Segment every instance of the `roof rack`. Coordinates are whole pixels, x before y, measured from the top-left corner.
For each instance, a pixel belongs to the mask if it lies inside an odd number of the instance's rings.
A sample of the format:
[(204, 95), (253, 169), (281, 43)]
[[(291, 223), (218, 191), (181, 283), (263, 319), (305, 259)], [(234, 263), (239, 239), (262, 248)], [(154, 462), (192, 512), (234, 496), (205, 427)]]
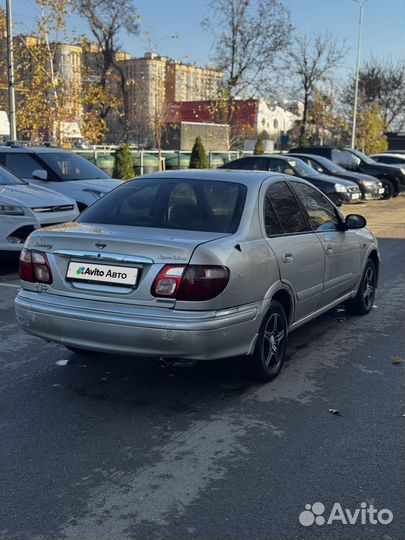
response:
[(6, 141), (2, 143), (2, 145), (19, 148), (22, 147), (31, 147), (29, 146), (35, 147), (39, 146), (50, 147), (48, 148), (55, 147), (48, 141), (39, 142), (20, 140), (16, 140), (18, 141)]

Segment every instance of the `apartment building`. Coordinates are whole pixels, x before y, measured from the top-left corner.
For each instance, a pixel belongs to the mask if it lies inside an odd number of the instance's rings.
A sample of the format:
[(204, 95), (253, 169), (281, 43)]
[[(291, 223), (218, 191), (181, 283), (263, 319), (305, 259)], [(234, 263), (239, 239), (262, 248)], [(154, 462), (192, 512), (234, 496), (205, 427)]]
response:
[(163, 56), (147, 52), (144, 57), (124, 60), (120, 63), (124, 68), (128, 86), (129, 116), (130, 140), (142, 144), (154, 144), (155, 135), (166, 121), (170, 104), (176, 101), (211, 99), (217, 96), (220, 90), (223, 74), (211, 68), (201, 68), (175, 61)]
[[(73, 131), (80, 136), (79, 124), (81, 120), (82, 110), (80, 99), (80, 95), (82, 84), (82, 47), (59, 42), (47, 44), (44, 39), (29, 35), (20, 34), (13, 37), (14, 52), (16, 91), (16, 103), (17, 109), (24, 106), (25, 99), (38, 83), (38, 78), (46, 80), (47, 75), (49, 84), (53, 82), (58, 98), (61, 114), (58, 120), (61, 124), (57, 127), (53, 126), (52, 130), (60, 129), (69, 131), (69, 138)], [(0, 97), (1, 108), (7, 109), (7, 88), (4, 81), (1, 86)], [(6, 65), (6, 43), (4, 39), (0, 44), (0, 64), (2, 68)], [(2, 77), (5, 79), (5, 70)], [(32, 132), (30, 136), (36, 136)]]
[(120, 62), (124, 69), (128, 90), (129, 140), (143, 144), (151, 142), (157, 122), (160, 122), (163, 114), (166, 102), (166, 70), (167, 58), (153, 54), (148, 54), (141, 58), (127, 59)]
[(187, 101), (202, 101), (212, 99), (219, 95), (223, 77), (223, 73), (211, 68), (203, 68), (181, 63), (177, 61), (168, 61), (166, 68), (166, 98), (168, 103)]

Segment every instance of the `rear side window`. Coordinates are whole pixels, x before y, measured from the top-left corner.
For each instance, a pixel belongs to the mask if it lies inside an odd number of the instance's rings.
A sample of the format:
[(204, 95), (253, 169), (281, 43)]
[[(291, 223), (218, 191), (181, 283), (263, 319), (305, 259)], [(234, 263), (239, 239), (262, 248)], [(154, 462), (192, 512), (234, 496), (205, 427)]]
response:
[(400, 158), (389, 156), (382, 156), (378, 158), (375, 160), (388, 164), (401, 164), (405, 165), (405, 160)]
[(267, 236), (277, 235), (278, 234), (282, 234), (281, 226), (273, 206), (269, 198), (266, 195), (264, 203), (264, 218), (266, 233)]
[(275, 158), (271, 158), (269, 161), (269, 166), (271, 171), (275, 172), (284, 173), (286, 169), (291, 169), (291, 168), (287, 161), (274, 159)]
[(232, 233), (237, 230), (243, 211), (247, 188), (242, 184), (218, 181), (202, 181), (198, 180), (161, 178), (156, 178), (127, 182), (106, 195), (83, 213), (76, 221), (83, 223), (94, 223), (158, 228), (190, 230), (211, 232)]
[(268, 198), (277, 217), (283, 233), (286, 234), (291, 234), (309, 231), (304, 215), (298, 202), (288, 186), (285, 182), (277, 182), (270, 185), (266, 193), (266, 198)]
[(229, 168), (241, 170), (258, 170), (265, 171), (269, 170), (268, 166), (268, 162), (267, 158), (258, 157), (256, 158), (243, 158), (227, 164), (226, 163), (225, 168)]

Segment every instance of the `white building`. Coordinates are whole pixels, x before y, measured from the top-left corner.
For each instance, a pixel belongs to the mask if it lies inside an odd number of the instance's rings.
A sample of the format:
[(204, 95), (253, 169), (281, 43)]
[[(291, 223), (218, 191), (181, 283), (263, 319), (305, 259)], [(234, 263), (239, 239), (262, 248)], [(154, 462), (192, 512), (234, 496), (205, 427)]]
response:
[(293, 126), (295, 121), (299, 120), (301, 117), (277, 105), (273, 105), (264, 100), (259, 100), (258, 105), (256, 123), (257, 121), (257, 132), (259, 133), (265, 130), (269, 134), (270, 138), (278, 139), (280, 135), (287, 133)]

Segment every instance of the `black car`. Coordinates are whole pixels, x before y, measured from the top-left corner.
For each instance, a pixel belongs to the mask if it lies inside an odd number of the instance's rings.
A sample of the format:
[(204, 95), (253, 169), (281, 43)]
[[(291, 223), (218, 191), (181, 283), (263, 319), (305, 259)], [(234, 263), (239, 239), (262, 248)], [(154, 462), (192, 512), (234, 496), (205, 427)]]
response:
[(307, 165), (300, 159), (286, 155), (273, 154), (271, 155), (257, 155), (244, 157), (227, 163), (220, 168), (228, 169), (251, 170), (272, 171), (295, 176), (305, 179), (323, 192), (337, 205), (359, 202), (361, 198), (361, 193), (357, 185), (353, 182), (317, 173), (316, 171)]
[(327, 158), (346, 169), (351, 171), (369, 174), (379, 179), (383, 184), (384, 190), (383, 199), (388, 199), (396, 196), (405, 189), (405, 173), (396, 167), (376, 162), (358, 150), (328, 146), (307, 146), (305, 147), (298, 147), (291, 149), (289, 153), (296, 154), (294, 153), (316, 154)]
[(362, 194), (362, 198), (366, 200), (379, 199), (383, 197), (385, 191), (382, 182), (375, 177), (361, 173), (351, 172), (336, 164), (331, 160), (321, 156), (313, 154), (293, 153), (290, 152), (291, 155), (300, 159), (319, 173), (334, 176), (355, 182), (359, 187)]

